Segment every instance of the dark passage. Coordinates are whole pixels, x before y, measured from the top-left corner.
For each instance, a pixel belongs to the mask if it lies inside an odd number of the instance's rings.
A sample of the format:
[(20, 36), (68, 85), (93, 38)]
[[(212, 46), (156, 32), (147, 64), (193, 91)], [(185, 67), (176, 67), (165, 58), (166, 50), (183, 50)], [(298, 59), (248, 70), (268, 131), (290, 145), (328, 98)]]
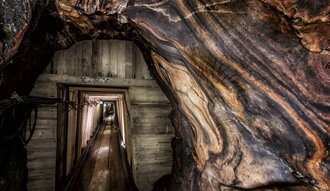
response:
[(97, 134), (94, 139), (94, 143), (92, 143), (83, 162), (79, 171), (76, 176), (73, 186), (67, 190), (95, 191), (124, 191), (137, 190), (135, 185), (130, 175), (129, 170), (129, 165), (124, 156), (125, 152), (121, 151), (120, 141), (120, 132), (117, 126), (112, 117), (107, 117), (96, 132)]

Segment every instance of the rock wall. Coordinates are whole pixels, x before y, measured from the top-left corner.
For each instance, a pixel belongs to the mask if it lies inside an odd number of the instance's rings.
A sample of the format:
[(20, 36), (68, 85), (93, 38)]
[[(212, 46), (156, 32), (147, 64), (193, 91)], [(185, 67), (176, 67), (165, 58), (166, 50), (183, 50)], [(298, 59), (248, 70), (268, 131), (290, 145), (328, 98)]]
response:
[[(315, 0), (300, 1), (270, 0), (225, 0), (211, 1), (193, 0), (189, 1), (179, 0), (138, 0), (98, 1), (94, 4), (89, 1), (53, 0), (49, 5), (45, 14), (59, 23), (49, 31), (42, 18), (34, 31), (40, 31), (46, 35), (44, 43), (34, 40), (31, 35), (23, 39), (21, 47), (64, 47), (71, 43), (86, 38), (126, 38), (134, 40), (142, 50), (158, 83), (169, 98), (174, 109), (173, 118), (177, 139), (183, 144), (174, 150), (185, 150), (177, 155), (178, 159), (193, 157), (193, 163), (183, 164), (179, 170), (179, 188), (190, 190), (189, 182), (199, 182), (194, 189), (207, 190), (231, 189), (288, 188), (295, 190), (309, 190), (313, 189), (330, 190), (329, 167), (329, 130), (330, 108), (329, 46), (330, 34), (329, 1)], [(44, 63), (42, 58), (39, 62), (26, 61), (21, 57), (28, 54), (20, 49), (7, 70), (3, 70), (4, 79), (1, 86), (2, 96), (7, 95), (12, 91), (28, 92), (29, 89), (20, 85), (10, 86), (15, 81), (31, 83)], [(23, 68), (29, 66), (26, 70), (33, 71), (34, 75), (30, 76), (23, 73)], [(46, 7), (38, 1), (41, 8), (32, 9), (38, 13)], [(5, 52), (6, 64), (12, 54)], [(22, 25), (15, 24), (20, 30), (24, 32)], [(13, 70), (14, 66), (21, 66), (17, 72)]]

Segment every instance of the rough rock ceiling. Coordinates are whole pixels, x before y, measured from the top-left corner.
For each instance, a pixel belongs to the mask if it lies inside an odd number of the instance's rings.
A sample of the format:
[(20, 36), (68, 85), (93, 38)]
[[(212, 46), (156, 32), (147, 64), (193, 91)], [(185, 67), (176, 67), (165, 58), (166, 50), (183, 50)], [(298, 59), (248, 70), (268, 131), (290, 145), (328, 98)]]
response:
[(176, 129), (177, 140), (181, 140), (174, 147), (177, 162), (174, 167), (173, 177), (176, 189), (187, 190), (218, 190), (224, 188), (286, 188), (294, 190), (330, 189), (330, 159), (328, 153), (330, 145), (329, 129), (330, 119), (330, 2), (321, 0), (218, 0), (214, 1), (200, 0), (125, 0), (93, 0), (15, 1), (1, 1), (0, 11), (3, 24), (1, 31), (2, 38), (0, 44), (1, 98), (8, 96), (13, 90), (23, 94), (28, 93), (35, 79), (47, 64), (54, 50), (65, 48), (82, 39), (109, 38), (117, 38), (133, 40), (142, 50), (152, 72), (173, 105), (172, 120)]

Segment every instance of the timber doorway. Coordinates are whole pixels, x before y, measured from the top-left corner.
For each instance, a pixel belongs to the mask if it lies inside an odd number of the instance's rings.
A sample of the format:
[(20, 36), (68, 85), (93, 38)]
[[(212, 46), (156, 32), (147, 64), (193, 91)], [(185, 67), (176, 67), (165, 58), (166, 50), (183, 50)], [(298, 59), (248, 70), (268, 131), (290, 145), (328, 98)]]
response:
[[(63, 84), (58, 84), (58, 97), (66, 102), (58, 105), (57, 149), (56, 170), (56, 190), (95, 190), (96, 186), (100, 190), (119, 190), (132, 190), (136, 190), (134, 182), (132, 178), (131, 160), (127, 160), (132, 156), (131, 142), (127, 142), (130, 138), (130, 127), (129, 102), (127, 102), (128, 93), (127, 89), (123, 88), (94, 87), (78, 86)], [(110, 183), (114, 179), (118, 179), (116, 185)], [(132, 185), (132, 188), (125, 187), (125, 185)], [(115, 172), (113, 166), (118, 167)], [(107, 163), (104, 161), (112, 161)]]

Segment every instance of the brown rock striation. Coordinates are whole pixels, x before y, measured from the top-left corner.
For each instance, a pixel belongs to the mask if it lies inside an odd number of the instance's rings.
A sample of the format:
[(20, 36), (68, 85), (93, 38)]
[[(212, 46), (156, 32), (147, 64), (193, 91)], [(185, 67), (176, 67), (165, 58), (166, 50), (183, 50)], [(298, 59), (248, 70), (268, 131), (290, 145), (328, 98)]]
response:
[(330, 26), (330, 2), (318, 0), (314, 1), (304, 1), (275, 0), (262, 0), (265, 2), (276, 8), (278, 10), (283, 14), (289, 18), (291, 25), (296, 31), (297, 35), (301, 40), (302, 45), (309, 50), (315, 52), (330, 51), (330, 34), (329, 30)]
[[(298, 190), (330, 190), (330, 160), (328, 152), (330, 145), (330, 95), (329, 14), (330, 6), (328, 1), (242, 0), (218, 0), (214, 1), (202, 0), (137, 0), (133, 1), (81, 0), (54, 0), (45, 14), (64, 23), (50, 30), (41, 30), (46, 24), (40, 21), (37, 28), (46, 34), (45, 43), (39, 45), (55, 49), (65, 48), (76, 41), (88, 38), (124, 38), (133, 40), (139, 45), (148, 61), (151, 70), (172, 103), (174, 110), (171, 117), (176, 128), (177, 143), (173, 150), (185, 152), (173, 154), (177, 157), (173, 174), (177, 188), (183, 190), (219, 190), (228, 188), (243, 189), (253, 189), (264, 188)], [(29, 88), (19, 87), (10, 88), (10, 83), (15, 80), (21, 82), (28, 77), (15, 77), (14, 70), (5, 70), (5, 79), (0, 88), (3, 96), (14, 90), (28, 93)], [(45, 65), (47, 57), (41, 63), (14, 59), (12, 66), (20, 66), (22, 71), (29, 67), (41, 67)], [(26, 47), (33, 47), (34, 42), (26, 38)], [(11, 57), (10, 53), (4, 52), (4, 63)], [(182, 159), (190, 159), (192, 155), (194, 162), (185, 164)], [(18, 57), (27, 53), (18, 50)], [(18, 25), (22, 32), (25, 25)], [(188, 183), (193, 179), (199, 183)], [(27, 81), (33, 83), (33, 76)], [(37, 76), (38, 71), (32, 75)]]

